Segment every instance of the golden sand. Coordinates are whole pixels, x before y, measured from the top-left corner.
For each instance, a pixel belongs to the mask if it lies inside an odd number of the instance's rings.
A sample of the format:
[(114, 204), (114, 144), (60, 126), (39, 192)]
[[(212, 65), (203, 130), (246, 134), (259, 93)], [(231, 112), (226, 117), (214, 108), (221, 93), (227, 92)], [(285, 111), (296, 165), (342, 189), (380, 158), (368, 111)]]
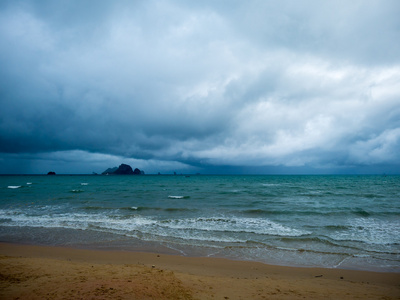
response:
[(400, 273), (382, 273), (335, 269), (282, 267), (253, 262), (235, 261), (216, 258), (198, 258), (166, 255), (162, 254), (116, 251), (102, 251), (75, 249), (56, 247), (44, 247), (9, 244), (0, 244), (0, 299), (358, 299), (400, 299)]

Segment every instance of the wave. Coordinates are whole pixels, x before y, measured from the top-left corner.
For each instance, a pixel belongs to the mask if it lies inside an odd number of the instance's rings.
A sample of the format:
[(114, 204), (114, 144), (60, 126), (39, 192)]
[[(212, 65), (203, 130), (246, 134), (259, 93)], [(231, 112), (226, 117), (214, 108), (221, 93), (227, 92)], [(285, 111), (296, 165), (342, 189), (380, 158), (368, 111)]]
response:
[(359, 208), (354, 209), (356, 210), (351, 211), (353, 214), (362, 216), (366, 217), (371, 216), (371, 213), (368, 212), (363, 209)]
[[(157, 219), (157, 217), (148, 217), (137, 215), (122, 216), (120, 215), (111, 215), (108, 213), (57, 213), (38, 215), (37, 213), (31, 214), (25, 212), (1, 211), (0, 218), (5, 219), (12, 219), (11, 224), (17, 226), (70, 227), (81, 229), (87, 228), (88, 224), (93, 224), (100, 225), (105, 229), (111, 229), (148, 231), (155, 233), (167, 230), (169, 235), (173, 236), (180, 231), (191, 231), (192, 233), (209, 232), (214, 236), (227, 235), (234, 233), (251, 233), (264, 235), (287, 236), (300, 236), (310, 233), (304, 231), (292, 228), (269, 220), (249, 218), (217, 218), (213, 217), (209, 218), (200, 217), (196, 218), (168, 219)], [(90, 211), (102, 210), (103, 208), (94, 206), (90, 206), (85, 208)], [(141, 228), (143, 224), (153, 226), (149, 228)], [(175, 208), (170, 208), (171, 211), (176, 211)]]
[(332, 210), (328, 211), (306, 210), (298, 210), (294, 209), (290, 210), (290, 209), (286, 210), (254, 209), (246, 209), (239, 212), (241, 213), (251, 215), (257, 215), (261, 216), (266, 215), (289, 215), (312, 216), (347, 216), (345, 215), (352, 216), (372, 217), (379, 216), (387, 216), (391, 215), (396, 216), (400, 216), (400, 213), (397, 211), (369, 211), (359, 208), (356, 209), (344, 209), (333, 211)]
[(278, 210), (258, 209), (247, 209), (240, 212), (244, 214), (257, 215), (304, 215), (308, 216), (317, 215), (333, 215), (340, 214), (340, 215), (344, 212), (332, 212), (312, 211), (307, 211), (289, 210), (291, 209), (285, 210)]
[(165, 208), (164, 211), (171, 212), (194, 212), (198, 211), (198, 209), (184, 208)]
[(85, 206), (78, 208), (88, 211), (116, 211), (120, 210), (125, 211), (135, 211), (154, 210), (161, 210), (161, 208), (143, 207), (138, 207), (134, 206), (128, 207), (117, 207), (97, 206)]
[[(307, 254), (330, 255), (346, 257), (367, 258), (372, 257), (375, 259), (388, 259), (386, 258), (381, 258), (382, 255), (398, 255), (398, 253), (393, 253), (389, 251), (384, 251), (380, 252), (374, 251), (366, 251), (362, 248), (344, 246), (330, 241), (326, 239), (317, 237), (305, 238), (281, 238), (289, 243), (284, 246), (270, 243), (248, 240), (244, 245), (230, 245), (225, 247), (225, 249), (233, 250), (242, 249), (247, 252), (254, 250), (265, 251), (270, 253), (274, 250), (292, 252), (296, 252), (302, 255)], [(302, 247), (298, 243), (299, 247), (293, 246), (292, 242), (298, 240), (303, 241), (305, 245), (310, 245), (310, 243), (316, 243), (321, 246)], [(392, 261), (398, 261), (396, 258)], [(319, 247), (324, 245), (327, 247)]]
[(272, 221), (264, 219), (244, 218), (200, 218), (175, 219), (173, 220), (166, 220), (161, 222), (160, 226), (168, 227), (172, 229), (189, 230), (196, 230), (229, 233), (251, 233), (264, 235), (285, 236), (298, 236), (310, 234), (310, 232), (305, 231), (288, 227)]
[[(193, 241), (226, 242), (242, 243), (249, 241), (276, 241), (280, 247), (295, 248), (290, 245), (309, 245), (313, 244), (342, 247), (359, 251), (376, 248), (372, 245), (381, 245), (377, 248), (385, 252), (390, 248), (395, 250), (396, 246), (384, 246), (386, 245), (398, 245), (400, 233), (397, 223), (361, 218), (354, 220), (349, 224), (332, 224), (323, 226), (323, 231), (317, 235), (313, 232), (320, 230), (317, 228), (295, 228), (283, 223), (270, 220), (266, 218), (243, 217), (233, 216), (223, 216), (173, 218), (173, 213), (197, 211), (197, 209), (173, 207), (162, 208), (158, 207), (114, 207), (87, 206), (78, 208), (72, 213), (59, 213), (58, 209), (52, 211), (36, 208), (32, 210), (0, 210), (0, 226), (20, 226), (54, 228), (66, 228), (84, 230), (93, 230), (131, 236), (135, 235), (139, 238), (149, 240), (163, 238), (163, 240), (186, 239)], [(170, 212), (170, 215), (153, 213), (149, 216), (144, 216), (139, 213), (122, 213), (117, 210), (125, 210), (133, 212), (151, 210)]]
[(115, 210), (115, 208), (110, 207), (94, 206), (86, 206), (78, 208), (81, 209), (89, 211), (93, 211), (110, 210)]
[(166, 208), (158, 207), (134, 206), (128, 207), (113, 207), (93, 206), (83, 206), (85, 207), (80, 207), (80, 209), (91, 211), (98, 211), (105, 210), (115, 211), (119, 210), (126, 211), (138, 211), (136, 212), (145, 211), (156, 211), (175, 212), (195, 212), (199, 210), (197, 209), (189, 208), (169, 207)]
[(21, 186), (10, 186), (12, 185), (8, 186), (7, 188), (12, 189), (17, 189), (23, 187)]
[(266, 187), (276, 186), (280, 186), (283, 184), (269, 183), (262, 183), (262, 186), (268, 186)]
[(162, 208), (156, 207), (151, 207), (137, 206), (139, 207), (133, 206), (129, 206), (131, 207), (125, 207), (117, 208), (113, 208), (116, 209), (128, 211), (140, 211), (153, 210), (157, 211), (162, 210)]
[[(164, 219), (159, 219), (155, 216), (149, 217), (136, 214), (122, 215), (117, 212), (120, 208), (93, 206), (81, 207), (82, 212), (58, 214), (56, 210), (46, 216), (43, 209), (33, 211), (30, 213), (22, 211), (1, 211), (0, 216), (2, 225), (13, 226), (56, 227), (62, 227), (80, 229), (84, 229), (91, 225), (101, 226), (105, 230), (116, 230), (129, 231), (136, 230), (154, 234), (161, 232), (173, 237), (180, 232), (188, 232), (195, 237), (203, 236), (205, 232), (212, 237), (219, 236), (254, 234), (256, 236), (274, 236), (279, 237), (284, 242), (296, 237), (296, 241), (306, 243), (310, 242), (327, 243), (341, 246), (345, 242), (363, 243), (381, 245), (395, 245), (400, 243), (399, 238), (400, 233), (395, 223), (386, 223), (364, 219), (356, 220), (353, 224), (339, 225), (327, 225), (323, 227), (326, 231), (326, 238), (320, 239), (309, 235), (313, 232), (305, 229), (293, 228), (277, 222), (263, 218), (223, 217), (207, 217)], [(161, 210), (167, 212), (186, 212), (197, 211), (194, 209), (168, 207), (170, 208), (138, 207), (126, 207), (121, 209), (134, 211), (147, 210)], [(152, 226), (148, 228), (142, 228), (143, 224)]]
[(335, 231), (340, 230), (347, 230), (351, 228), (351, 226), (345, 225), (327, 225), (323, 227), (326, 229)]
[(74, 189), (69, 192), (74, 193), (80, 193), (84, 192), (84, 190), (78, 189)]
[(174, 195), (169, 195), (168, 198), (173, 199), (188, 199), (191, 197), (189, 196)]
[(383, 220), (376, 218), (359, 217), (349, 220), (347, 224), (343, 225), (343, 227), (332, 227), (332, 232), (328, 234), (330, 238), (340, 242), (350, 242), (365, 243), (369, 245), (395, 245), (400, 243), (400, 224), (398, 220)]
[[(333, 240), (328, 237), (325, 237), (310, 235), (308, 236), (303, 236), (297, 237), (296, 236), (295, 241), (302, 244), (317, 243), (325, 244), (331, 246), (341, 246)], [(286, 242), (290, 242), (294, 241), (294, 239), (289, 237), (283, 237), (282, 236), (281, 241)]]
[(360, 194), (359, 197), (366, 198), (374, 199), (375, 198), (385, 198), (385, 196), (380, 194), (374, 194), (371, 193), (367, 194)]
[(159, 207), (148, 207), (141, 206), (137, 207), (125, 207), (120, 209), (126, 210), (143, 211), (156, 211), (175, 212), (195, 212), (199, 210), (197, 209), (188, 208), (170, 207), (165, 208)]
[(236, 243), (243, 244), (248, 241), (245, 239), (241, 239), (235, 236), (225, 235), (216, 235), (206, 231), (177, 230), (171, 231), (167, 229), (163, 228), (158, 228), (154, 231), (144, 230), (139, 233), (136, 232), (128, 234), (149, 241), (160, 241), (179, 244), (202, 246), (210, 246), (219, 248), (223, 248), (225, 247), (224, 243), (230, 243), (228, 244)]
[(106, 230), (110, 229), (129, 230), (137, 226), (147, 225), (156, 223), (156, 221), (148, 218), (137, 216), (131, 217), (130, 219), (122, 218), (113, 218), (113, 216), (100, 214), (72, 213), (61, 213), (57, 214), (55, 213), (43, 215), (37, 215), (37, 213), (29, 214), (25, 212), (13, 211), (0, 211), (0, 219), (4, 219), (11, 220), (7, 226), (23, 226), (34, 227), (57, 228), (61, 227), (66, 228), (85, 230), (90, 226), (97, 226)]

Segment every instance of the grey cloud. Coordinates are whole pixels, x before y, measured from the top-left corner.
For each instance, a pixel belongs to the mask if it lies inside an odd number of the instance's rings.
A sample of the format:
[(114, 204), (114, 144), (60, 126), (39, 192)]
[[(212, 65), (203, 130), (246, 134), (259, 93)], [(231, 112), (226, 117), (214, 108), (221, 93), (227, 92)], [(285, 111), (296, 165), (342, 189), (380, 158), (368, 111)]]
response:
[(244, 2), (204, 1), (195, 4), (182, 1), (157, 1), (135, 2), (129, 1), (85, 3), (66, 1), (6, 1), (0, 4), (0, 83), (0, 150), (8, 160), (19, 153), (32, 162), (44, 155), (49, 162), (74, 153), (74, 160), (110, 155), (106, 160), (111, 161), (122, 158), (139, 159), (141, 164), (151, 162), (165, 162), (165, 166), (197, 169), (203, 167), (211, 170), (247, 167), (269, 166), (275, 170), (277, 166), (312, 168), (335, 168), (379, 164), (400, 165), (400, 159), (396, 151), (400, 138), (399, 83), (400, 77), (398, 16), (399, 8), (397, 1), (322, 2), (314, 1), (291, 2), (257, 1)]
[(242, 33), (243, 38), (247, 38), (260, 47), (267, 47), (286, 48), (299, 52), (316, 54), (329, 60), (334, 58), (356, 62), (362, 64), (373, 64), (390, 63), (394, 61), (399, 62), (399, 44), (394, 45), (393, 41), (399, 39), (400, 35), (398, 28), (399, 22), (397, 17), (400, 12), (400, 4), (396, 1), (354, 1), (350, 3), (346, 1), (323, 2), (319, 1), (302, 1), (298, 2), (284, 1), (279, 3), (268, 1), (255, 1), (248, 4), (241, 5), (236, 11), (232, 19), (232, 24), (238, 32)]

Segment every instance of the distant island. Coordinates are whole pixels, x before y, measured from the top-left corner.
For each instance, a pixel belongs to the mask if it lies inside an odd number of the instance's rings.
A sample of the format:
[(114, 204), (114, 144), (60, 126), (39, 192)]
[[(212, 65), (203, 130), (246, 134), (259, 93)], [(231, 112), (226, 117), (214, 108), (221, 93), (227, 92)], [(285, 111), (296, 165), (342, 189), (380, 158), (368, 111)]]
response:
[(109, 168), (102, 173), (102, 175), (144, 175), (144, 171), (140, 170), (141, 169), (136, 168), (133, 170), (131, 166), (126, 164), (122, 164), (118, 167)]

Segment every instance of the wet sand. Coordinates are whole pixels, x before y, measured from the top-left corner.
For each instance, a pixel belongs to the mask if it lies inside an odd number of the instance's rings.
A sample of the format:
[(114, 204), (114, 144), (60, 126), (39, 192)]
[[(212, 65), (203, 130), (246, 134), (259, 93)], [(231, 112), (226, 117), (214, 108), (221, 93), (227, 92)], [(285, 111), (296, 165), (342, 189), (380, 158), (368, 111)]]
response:
[(356, 299), (400, 299), (400, 273), (381, 273), (338, 269), (300, 268), (273, 266), (255, 262), (235, 261), (217, 258), (206, 258), (186, 257), (152, 253), (86, 250), (61, 247), (48, 247), (8, 244), (0, 243), (0, 299)]

